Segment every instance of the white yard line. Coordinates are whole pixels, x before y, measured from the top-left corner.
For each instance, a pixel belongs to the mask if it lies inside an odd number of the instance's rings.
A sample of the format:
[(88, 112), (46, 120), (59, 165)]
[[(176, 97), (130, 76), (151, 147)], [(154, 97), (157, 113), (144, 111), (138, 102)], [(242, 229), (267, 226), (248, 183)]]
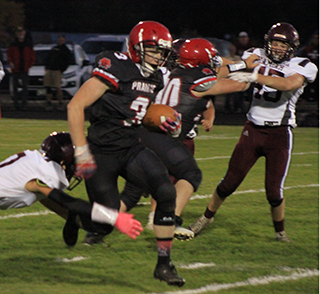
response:
[(59, 262), (69, 263), (72, 262), (76, 262), (88, 259), (90, 258), (88, 257), (76, 256), (78, 257), (74, 257), (70, 259), (66, 258), (57, 258), (56, 261)]
[(41, 211), (29, 213), (12, 214), (10, 215), (0, 216), (0, 220), (12, 218), (20, 218), (28, 216), (39, 216), (51, 214), (55, 214), (54, 212), (47, 210), (43, 210), (45, 211)]
[(189, 265), (183, 265), (177, 266), (178, 268), (185, 269), (192, 269), (190, 270), (196, 269), (208, 267), (214, 267), (216, 264), (212, 262), (210, 263), (200, 263), (196, 262), (198, 263), (187, 264)]
[[(10, 215), (0, 216), (0, 220), (2, 220), (12, 218), (19, 218), (31, 216), (38, 216), (51, 214), (55, 214), (54, 212), (47, 210), (42, 211), (29, 213), (11, 214)], [(255, 189), (257, 190), (251, 189), (253, 190), (236, 191), (232, 194), (240, 194), (257, 193), (261, 193), (265, 192), (265, 189)], [(298, 188), (302, 188), (319, 187), (319, 184), (310, 184), (306, 185), (300, 185), (288, 187), (284, 187), (284, 190), (294, 189)], [(199, 195), (197, 194), (190, 198), (190, 200), (211, 198), (212, 194)], [(138, 205), (142, 206), (152, 204), (149, 202), (139, 202)]]
[[(166, 292), (161, 292), (161, 294), (197, 294), (209, 292), (217, 292), (221, 290), (226, 290), (234, 288), (247, 287), (252, 286), (267, 285), (273, 283), (290, 281), (313, 277), (319, 275), (319, 269), (296, 269), (292, 274), (288, 275), (275, 275), (269, 276), (253, 277), (246, 280), (232, 283), (218, 284), (212, 284), (206, 285), (196, 289), (182, 290)], [(156, 291), (149, 294), (158, 294)]]

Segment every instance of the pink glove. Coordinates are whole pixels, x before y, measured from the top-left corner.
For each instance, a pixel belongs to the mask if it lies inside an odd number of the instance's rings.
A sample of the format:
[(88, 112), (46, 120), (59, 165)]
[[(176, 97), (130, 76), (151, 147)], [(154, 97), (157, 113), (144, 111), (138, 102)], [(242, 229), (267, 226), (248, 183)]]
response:
[(181, 132), (181, 128), (182, 124), (181, 117), (182, 115), (176, 111), (175, 110), (174, 115), (177, 119), (178, 120), (174, 121), (170, 118), (167, 117), (162, 123), (159, 127), (161, 130), (167, 133), (170, 133), (171, 136), (175, 138), (179, 136)]
[(76, 176), (78, 176), (82, 178), (87, 179), (91, 177), (95, 171), (97, 167), (94, 158), (89, 149), (88, 145), (87, 144), (85, 145), (80, 147), (76, 147), (75, 150), (76, 171)]
[(117, 219), (114, 226), (121, 232), (127, 235), (131, 238), (135, 240), (137, 236), (139, 236), (143, 229), (140, 222), (132, 217), (135, 215), (131, 214), (123, 213), (119, 212), (118, 215)]

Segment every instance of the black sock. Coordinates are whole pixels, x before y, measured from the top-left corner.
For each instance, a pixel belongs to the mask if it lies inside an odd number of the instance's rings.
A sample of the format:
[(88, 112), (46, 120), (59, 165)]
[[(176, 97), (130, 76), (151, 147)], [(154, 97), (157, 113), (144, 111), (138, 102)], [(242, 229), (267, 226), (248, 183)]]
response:
[(205, 212), (204, 215), (206, 218), (211, 219), (216, 213), (217, 212), (213, 212), (208, 209), (208, 207), (207, 207)]
[(284, 220), (280, 221), (273, 221), (274, 226), (275, 230), (275, 232), (280, 232), (284, 231)]

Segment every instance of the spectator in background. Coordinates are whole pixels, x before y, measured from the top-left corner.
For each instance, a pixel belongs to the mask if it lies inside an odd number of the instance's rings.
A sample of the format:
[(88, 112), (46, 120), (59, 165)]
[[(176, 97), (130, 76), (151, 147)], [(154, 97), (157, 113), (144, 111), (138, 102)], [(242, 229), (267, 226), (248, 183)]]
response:
[(53, 88), (55, 91), (56, 97), (59, 103), (58, 110), (64, 111), (63, 102), (63, 94), (61, 88), (61, 84), (62, 76), (63, 72), (67, 69), (70, 63), (71, 55), (70, 51), (66, 45), (66, 39), (64, 35), (60, 35), (57, 41), (57, 45), (52, 48), (47, 58), (45, 74), (44, 81), (44, 85), (46, 89), (46, 96), (47, 104), (46, 111), (53, 111), (52, 103), (53, 93)]
[[(243, 97), (242, 92), (236, 92), (234, 93), (226, 94), (225, 99), (225, 110), (227, 113), (231, 113), (235, 111), (240, 107), (241, 109), (241, 104), (243, 104)], [(229, 54), (226, 58), (233, 61), (240, 61), (241, 59), (242, 58), (238, 55), (236, 53), (237, 50), (235, 45), (233, 44), (232, 43), (228, 49), (229, 50)], [(239, 100), (241, 99), (242, 101)]]
[(248, 33), (244, 31), (241, 31), (238, 36), (238, 40), (235, 45), (236, 47), (236, 55), (242, 56), (243, 52), (248, 49), (254, 46), (250, 40)]
[[(297, 56), (302, 57), (307, 57), (312, 62), (319, 68), (319, 31), (316, 31), (311, 37), (311, 38), (308, 44), (303, 47), (298, 51)], [(318, 73), (316, 79), (314, 83), (310, 84), (306, 87), (302, 96), (301, 97), (302, 100), (301, 105), (301, 109), (303, 110), (307, 101), (317, 101), (319, 98), (319, 75)]]
[[(26, 30), (22, 27), (17, 27), (16, 32), (16, 37), (14, 41), (8, 49), (7, 54), (8, 62), (10, 66), (10, 70), (12, 75), (13, 93), (13, 97), (16, 110), (25, 110), (27, 104), (28, 92), (28, 74), (29, 68), (33, 66), (35, 61), (35, 54), (33, 48), (32, 43), (29, 38), (26, 38)], [(21, 100), (21, 106), (19, 101)]]

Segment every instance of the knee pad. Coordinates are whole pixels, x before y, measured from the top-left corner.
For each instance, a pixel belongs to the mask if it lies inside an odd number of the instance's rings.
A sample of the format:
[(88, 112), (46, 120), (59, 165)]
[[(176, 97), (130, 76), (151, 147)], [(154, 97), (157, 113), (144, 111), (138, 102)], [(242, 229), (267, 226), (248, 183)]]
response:
[(277, 207), (280, 206), (283, 201), (283, 197), (282, 199), (270, 200), (268, 199), (269, 204), (273, 207)]
[(174, 186), (170, 183), (166, 183), (162, 185), (158, 188), (157, 195), (157, 200), (156, 198), (157, 203), (154, 220), (154, 225), (170, 226), (174, 225), (175, 221), (175, 216), (176, 196), (176, 192)]
[(170, 168), (169, 171), (177, 180), (183, 179), (187, 181), (193, 186), (195, 192), (198, 189), (201, 183), (202, 179), (202, 173), (198, 166), (191, 161), (189, 160), (185, 160), (185, 161)]
[(127, 211), (131, 210), (132, 208), (136, 206), (139, 201), (141, 197), (144, 192), (143, 189), (141, 189), (135, 186), (128, 182), (127, 181), (125, 187), (120, 196), (121, 201), (126, 205), (127, 209)]
[(177, 180), (183, 179), (189, 182), (193, 187), (195, 192), (198, 188), (202, 180), (202, 173), (197, 164), (192, 154), (185, 145), (178, 145), (170, 150), (169, 150), (167, 154), (167, 158), (163, 161), (167, 167), (170, 175), (174, 176)]
[(218, 196), (223, 199), (227, 198), (228, 196), (232, 194), (232, 191), (231, 193), (226, 191), (222, 191), (222, 188), (221, 190), (220, 185), (218, 185), (216, 189)]
[(194, 170), (188, 171), (184, 174), (182, 178), (189, 182), (193, 187), (194, 188), (194, 192), (196, 192), (200, 185), (202, 180), (202, 173), (200, 169), (196, 169)]

